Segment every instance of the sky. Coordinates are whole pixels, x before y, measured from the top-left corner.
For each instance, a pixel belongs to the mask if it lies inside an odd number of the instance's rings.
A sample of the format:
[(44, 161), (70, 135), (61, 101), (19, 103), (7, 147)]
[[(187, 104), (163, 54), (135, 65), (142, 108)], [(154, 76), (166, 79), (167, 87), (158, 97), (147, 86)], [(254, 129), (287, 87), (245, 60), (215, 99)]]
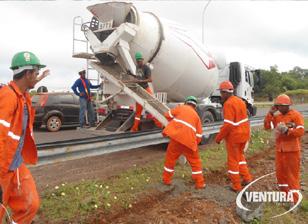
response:
[[(280, 71), (289, 71), (295, 66), (308, 69), (308, 1), (254, 1), (244, 0), (240, 1), (226, 0), (212, 0), (206, 9), (204, 19), (204, 30), (202, 26), (202, 13), (207, 1), (132, 1), (139, 10), (152, 12), (160, 17), (174, 21), (185, 26), (196, 40), (202, 42), (202, 29), (204, 32), (204, 43), (211, 55), (223, 55), (227, 61), (240, 61), (255, 68), (269, 69), (271, 65), (277, 65)], [(52, 90), (69, 90), (75, 80), (79, 77), (76, 71), (85, 66), (85, 60), (72, 58), (73, 38), (73, 17), (82, 16), (85, 22), (90, 21), (91, 15), (85, 7), (104, 1), (0, 1), (0, 25), (1, 29), (0, 42), (0, 83), (8, 83), (12, 78), (12, 72), (9, 68), (13, 55), (17, 52), (26, 50), (34, 52), (40, 59), (42, 63), (47, 65), (51, 71), (50, 75), (40, 83)], [(77, 52), (82, 47), (78, 46)]]

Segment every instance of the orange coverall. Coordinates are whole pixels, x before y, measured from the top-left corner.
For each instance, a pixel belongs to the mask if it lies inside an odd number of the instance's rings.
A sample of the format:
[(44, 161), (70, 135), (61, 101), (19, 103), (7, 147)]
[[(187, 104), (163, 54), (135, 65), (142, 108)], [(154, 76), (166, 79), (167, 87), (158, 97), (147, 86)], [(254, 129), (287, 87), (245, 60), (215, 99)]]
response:
[(168, 111), (165, 116), (170, 122), (163, 131), (163, 135), (169, 137), (170, 141), (167, 149), (164, 167), (163, 178), (163, 182), (168, 185), (171, 184), (173, 173), (174, 175), (174, 168), (177, 160), (182, 153), (187, 159), (191, 167), (192, 171), (192, 178), (195, 182), (195, 188), (204, 188), (205, 182), (202, 172), (202, 163), (198, 151), (198, 145), (201, 141), (202, 135), (202, 127), (200, 119), (197, 113), (193, 107), (189, 105), (182, 105)]
[[(14, 82), (10, 82), (9, 86), (1, 87), (0, 94), (0, 183), (3, 193), (3, 197), (2, 199), (4, 207), (10, 207), (12, 214), (12, 221), (16, 223), (31, 223), (39, 207), (39, 198), (33, 178), (30, 172), (26, 167), (24, 163), (36, 164), (37, 160), (37, 151), (33, 137), (33, 124), (35, 112), (31, 105), (31, 100), (28, 93), (22, 94)], [(26, 129), (23, 148), (21, 152), (23, 163), (15, 170), (9, 170), (11, 164), (19, 144), (22, 133), (22, 122), (25, 103), (27, 105), (29, 116), (28, 124)], [(1, 205), (0, 212), (0, 220), (2, 223), (3, 216), (6, 214), (4, 209)]]
[(282, 122), (286, 124), (289, 123), (294, 123), (294, 127), (288, 129), (288, 131), (286, 134), (276, 133), (276, 176), (278, 184), (279, 189), (283, 191), (293, 193), (293, 198), (296, 203), (298, 199), (298, 195), (297, 193), (300, 189), (300, 168), (301, 148), (300, 139), (304, 134), (304, 120), (302, 116), (298, 111), (294, 110), (289, 110), (287, 114), (283, 115), (284, 114), (273, 115), (269, 112), (265, 118), (264, 123), (265, 129), (271, 129), (271, 122), (275, 129), (279, 123)]
[[(138, 103), (136, 103), (136, 105), (135, 118), (134, 123), (131, 129), (131, 131), (133, 131), (134, 132), (139, 130), (139, 126), (141, 118), (142, 110), (143, 112), (143, 107)], [(158, 127), (162, 127), (161, 123), (155, 118), (153, 118), (153, 120), (156, 126)], [(145, 90), (150, 94), (152, 95), (152, 91), (151, 91), (150, 87), (147, 87)]]
[(232, 188), (237, 191), (242, 190), (241, 181), (241, 175), (245, 182), (250, 182), (252, 178), (249, 172), (244, 154), (244, 149), (246, 144), (250, 138), (250, 127), (248, 119), (246, 106), (243, 100), (235, 96), (230, 96), (225, 102), (223, 106), (224, 123), (216, 137), (216, 142), (220, 143), (219, 142), (225, 139), (226, 148), (227, 148), (228, 171), (232, 184)]

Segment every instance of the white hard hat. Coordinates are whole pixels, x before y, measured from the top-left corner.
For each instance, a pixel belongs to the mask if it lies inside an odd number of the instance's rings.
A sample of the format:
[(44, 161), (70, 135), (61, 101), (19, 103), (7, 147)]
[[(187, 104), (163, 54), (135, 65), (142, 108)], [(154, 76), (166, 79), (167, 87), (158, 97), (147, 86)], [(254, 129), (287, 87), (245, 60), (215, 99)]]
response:
[(83, 67), (79, 69), (78, 72), (79, 73), (83, 71), (86, 71), (87, 69)]

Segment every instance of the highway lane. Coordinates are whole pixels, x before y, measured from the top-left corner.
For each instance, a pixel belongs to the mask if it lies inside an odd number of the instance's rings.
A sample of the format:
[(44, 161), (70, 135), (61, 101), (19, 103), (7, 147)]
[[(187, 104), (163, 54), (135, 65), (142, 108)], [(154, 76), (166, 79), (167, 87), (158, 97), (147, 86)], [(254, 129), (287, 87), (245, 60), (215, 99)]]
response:
[[(99, 131), (81, 130), (77, 130), (75, 126), (74, 128), (64, 128), (57, 132), (47, 132), (49, 131), (43, 129), (37, 130), (36, 129), (34, 134), (35, 136), (36, 143), (45, 143), (50, 142), (63, 141), (73, 139), (79, 139), (93, 137), (97, 136), (106, 135), (106, 131)], [(268, 112), (269, 108), (270, 107), (262, 107), (257, 109), (257, 116), (263, 116)], [(308, 104), (303, 104), (299, 105), (294, 105), (293, 107), (297, 110), (301, 111), (306, 110), (308, 110)]]

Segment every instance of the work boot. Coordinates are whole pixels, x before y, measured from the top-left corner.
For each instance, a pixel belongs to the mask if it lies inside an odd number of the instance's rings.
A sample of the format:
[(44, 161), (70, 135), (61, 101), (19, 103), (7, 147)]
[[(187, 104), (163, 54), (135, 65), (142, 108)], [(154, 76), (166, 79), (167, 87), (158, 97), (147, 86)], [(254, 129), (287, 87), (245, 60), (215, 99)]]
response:
[[(291, 213), (298, 213), (300, 208), (300, 204), (292, 210)], [(293, 206), (297, 203), (292, 202), (290, 203), (289, 204), (289, 205), (287, 209), (289, 209), (293, 208)]]
[(233, 192), (237, 194), (238, 193), (242, 190), (241, 189), (237, 190), (230, 186), (225, 186), (225, 190), (226, 189)]
[(170, 186), (172, 183), (172, 181), (169, 181), (163, 180), (163, 184), (166, 185)]
[(196, 183), (195, 188), (195, 189), (200, 190), (205, 189), (206, 188), (206, 184), (205, 183), (201, 185), (197, 185)]

